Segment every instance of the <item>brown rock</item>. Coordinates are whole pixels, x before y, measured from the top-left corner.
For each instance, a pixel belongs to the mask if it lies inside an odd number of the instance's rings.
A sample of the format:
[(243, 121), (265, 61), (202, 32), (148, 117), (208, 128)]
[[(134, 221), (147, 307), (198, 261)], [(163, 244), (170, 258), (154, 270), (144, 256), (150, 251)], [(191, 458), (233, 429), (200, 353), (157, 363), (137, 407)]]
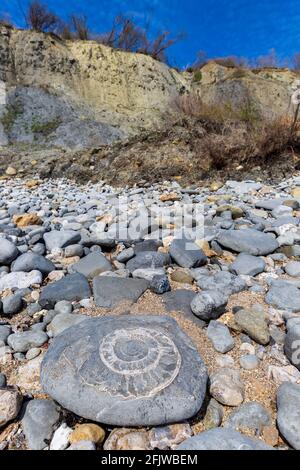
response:
[(223, 187), (223, 183), (222, 182), (214, 181), (216, 182), (212, 182), (210, 186), (210, 190), (212, 191), (216, 191)]
[(179, 194), (175, 193), (167, 193), (160, 196), (160, 200), (163, 202), (167, 202), (169, 201), (173, 202), (181, 200), (181, 196)]
[(271, 426), (266, 426), (263, 428), (262, 435), (264, 441), (271, 446), (275, 447), (278, 443), (279, 437), (279, 435), (278, 431), (275, 426), (273, 426), (269, 425)]
[(17, 174), (17, 170), (13, 167), (9, 166), (6, 170), (6, 172), (5, 172), (7, 176), (15, 176)]
[(23, 389), (30, 393), (37, 391), (41, 391), (40, 378), (40, 369), (41, 363), (43, 359), (43, 355), (41, 354), (34, 359), (29, 361), (25, 364), (19, 367), (18, 374), (17, 373), (16, 383)]
[(6, 424), (16, 418), (20, 410), (23, 398), (20, 392), (16, 387), (16, 389), (12, 389), (6, 388), (8, 389), (0, 389), (0, 428)]
[(87, 423), (85, 424), (81, 424), (77, 425), (75, 429), (70, 436), (69, 440), (71, 444), (77, 443), (81, 441), (90, 441), (96, 444), (100, 444), (104, 441), (105, 435), (105, 431), (99, 426), (95, 424), (91, 423)]
[(25, 183), (25, 186), (29, 189), (35, 188), (35, 187), (39, 186), (40, 182), (39, 180), (33, 180), (35, 179), (31, 180), (30, 180)]
[(243, 209), (240, 208), (240, 207), (227, 204), (228, 205), (219, 206), (216, 211), (217, 213), (217, 215), (221, 215), (223, 212), (230, 211), (232, 215), (232, 218), (235, 219), (243, 217), (244, 213)]
[(40, 225), (42, 224), (42, 220), (34, 213), (29, 213), (31, 214), (26, 214), (14, 215), (12, 219), (13, 223), (14, 223), (20, 228), (29, 226), (34, 225)]
[(182, 268), (178, 268), (180, 269), (177, 269), (171, 273), (171, 280), (173, 280), (175, 282), (185, 284), (193, 284), (193, 278), (189, 272), (189, 270)]
[(112, 432), (106, 441), (104, 445), (104, 450), (151, 450), (148, 432), (142, 429), (138, 430), (134, 429), (123, 428), (119, 429), (119, 428), (112, 431)]

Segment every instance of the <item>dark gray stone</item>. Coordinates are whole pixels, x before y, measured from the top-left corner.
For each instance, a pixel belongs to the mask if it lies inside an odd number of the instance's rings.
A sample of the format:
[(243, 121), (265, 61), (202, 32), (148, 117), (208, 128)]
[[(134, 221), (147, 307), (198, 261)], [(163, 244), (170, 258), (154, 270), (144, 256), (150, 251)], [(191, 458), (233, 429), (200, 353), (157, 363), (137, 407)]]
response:
[(194, 315), (191, 309), (191, 303), (195, 296), (195, 292), (190, 290), (184, 289), (177, 289), (163, 294), (162, 299), (163, 304), (167, 312), (180, 312), (186, 319), (191, 321), (201, 328), (202, 328), (207, 324)]
[(12, 295), (11, 295), (3, 299), (3, 314), (8, 316), (19, 313), (22, 309), (23, 307), (23, 303), (22, 296), (17, 293)]
[(215, 350), (219, 352), (224, 354), (228, 352), (234, 348), (235, 343), (234, 339), (231, 335), (228, 327), (220, 322), (212, 320), (209, 324), (207, 331), (207, 335), (213, 344)]
[(45, 400), (35, 399), (28, 402), (26, 406), (24, 415), (22, 421), (22, 425), (25, 436), (30, 450), (42, 450), (47, 447), (55, 429), (55, 425), (58, 423), (59, 417), (59, 413), (58, 406), (51, 400)]
[(286, 441), (296, 450), (300, 450), (300, 385), (286, 382), (279, 387), (277, 394), (277, 406), (278, 410), (277, 415), (277, 423), (279, 431)]
[(237, 431), (243, 432), (248, 431), (253, 431), (257, 432), (261, 434), (263, 427), (271, 425), (271, 416), (268, 410), (258, 402), (249, 402), (244, 404), (243, 404), (237, 409), (232, 412), (228, 417), (224, 425), (224, 427), (233, 429)]
[[(289, 326), (288, 332), (285, 339), (285, 344), (284, 346), (285, 354), (292, 364), (300, 370), (300, 318), (299, 323), (295, 321), (292, 327)], [(291, 325), (291, 323), (288, 324)]]
[(80, 261), (72, 265), (71, 270), (83, 274), (86, 278), (91, 279), (104, 272), (112, 270), (112, 266), (110, 262), (106, 258), (103, 254), (99, 253), (90, 253), (90, 254), (81, 259)]
[(0, 265), (10, 265), (11, 262), (18, 256), (19, 252), (15, 245), (13, 243), (6, 239), (1, 237), (0, 240)]
[(18, 257), (13, 263), (11, 269), (14, 272), (22, 271), (23, 272), (29, 272), (35, 270), (40, 271), (43, 275), (47, 275), (56, 269), (55, 265), (51, 261), (40, 255), (32, 252), (27, 252)]
[(207, 321), (219, 318), (225, 311), (228, 301), (228, 297), (221, 292), (214, 290), (205, 291), (198, 294), (194, 297), (191, 303), (191, 309), (193, 313), (203, 321)]
[(44, 234), (44, 238), (47, 250), (51, 251), (56, 248), (65, 248), (69, 245), (75, 244), (80, 241), (81, 237), (80, 233), (75, 231), (69, 230), (63, 230), (59, 231), (55, 230), (51, 230), (51, 231)]
[(242, 275), (255, 276), (261, 273), (265, 270), (266, 265), (265, 261), (261, 258), (250, 255), (244, 253), (240, 253), (230, 267), (230, 271), (238, 275)]
[(7, 384), (6, 376), (2, 373), (0, 373), (0, 388), (5, 388)]
[(114, 426), (156, 426), (185, 420), (195, 415), (201, 407), (206, 392), (207, 374), (204, 364), (191, 340), (181, 331), (176, 322), (168, 317), (142, 316), (129, 316), (91, 318), (69, 329), (55, 339), (48, 349), (41, 367), (41, 381), (44, 391), (65, 408), (87, 419)]
[(236, 252), (243, 253), (247, 253), (251, 255), (258, 256), (262, 256), (267, 255), (274, 252), (279, 246), (279, 245), (275, 238), (270, 234), (263, 233), (256, 230), (250, 229), (242, 229), (240, 230), (235, 230), (221, 231), (217, 238), (218, 243), (222, 246)]
[(230, 273), (226, 271), (220, 271), (215, 274), (204, 274), (196, 277), (198, 287), (199, 287), (203, 290), (214, 290), (222, 293), (227, 296), (240, 292), (246, 289), (246, 282), (241, 278)]
[(7, 325), (0, 325), (0, 341), (3, 341), (5, 344), (7, 341), (7, 339), (10, 335), (12, 330), (11, 326)]
[(126, 301), (133, 303), (137, 301), (142, 294), (146, 291), (149, 286), (149, 282), (142, 279), (136, 279), (105, 276), (100, 276), (93, 279), (93, 287), (94, 299), (97, 306), (105, 308), (112, 308), (116, 306), (120, 303)]
[(161, 295), (171, 290), (170, 284), (167, 275), (155, 275), (152, 279), (150, 283), (150, 290), (159, 295)]
[(58, 281), (48, 285), (43, 289), (39, 300), (39, 304), (44, 308), (50, 309), (54, 307), (57, 302), (62, 300), (73, 301), (77, 301), (91, 297), (91, 291), (86, 277), (80, 273), (76, 273), (67, 276)]
[(189, 240), (181, 239), (176, 239), (171, 243), (169, 251), (170, 255), (175, 262), (180, 266), (186, 268), (194, 268), (202, 266), (207, 263), (207, 258), (203, 251), (193, 242)]
[(283, 281), (278, 280), (273, 281), (267, 294), (265, 299), (266, 303), (281, 310), (289, 310), (293, 312), (300, 312), (300, 290), (295, 286), (290, 283)]
[(30, 349), (36, 347), (40, 347), (48, 341), (48, 335), (42, 331), (27, 330), (27, 331), (15, 333), (9, 336), (7, 340), (8, 345), (16, 352), (25, 353)]
[(170, 261), (169, 256), (163, 253), (156, 252), (152, 252), (142, 252), (138, 253), (135, 257), (131, 259), (126, 263), (126, 267), (131, 273), (137, 269), (158, 268), (168, 265)]
[(240, 433), (230, 429), (221, 428), (217, 428), (201, 433), (200, 434), (188, 439), (178, 446), (176, 450), (246, 450), (273, 450), (273, 448), (262, 441), (261, 440), (248, 437)]

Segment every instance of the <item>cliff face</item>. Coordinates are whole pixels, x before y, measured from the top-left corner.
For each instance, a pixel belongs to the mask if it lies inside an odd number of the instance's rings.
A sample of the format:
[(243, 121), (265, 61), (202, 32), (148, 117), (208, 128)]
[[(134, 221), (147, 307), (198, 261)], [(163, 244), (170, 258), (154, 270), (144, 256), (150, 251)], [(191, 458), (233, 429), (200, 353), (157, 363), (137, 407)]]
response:
[(178, 72), (148, 56), (117, 51), (92, 41), (62, 41), (51, 35), (2, 27), (0, 29), (0, 145), (19, 142), (78, 149), (108, 144), (138, 134), (145, 129), (159, 129), (176, 110), (172, 105), (179, 94), (195, 92), (199, 94), (205, 103), (230, 102), (238, 104), (247, 94), (264, 115), (281, 115), (288, 111), (290, 95), (289, 87), (296, 77), (289, 70), (263, 70), (256, 73), (227, 68), (211, 63), (203, 67), (196, 80), (193, 74)]
[(78, 148), (109, 143), (132, 134), (136, 134), (142, 129), (157, 127), (162, 123), (174, 97), (187, 88), (187, 81), (182, 75), (147, 56), (117, 51), (92, 41), (69, 41), (63, 42), (53, 36), (27, 31), (14, 30), (3, 27), (0, 30), (0, 75), (2, 104), (5, 100), (6, 107), (2, 109), (2, 128), (0, 132), (3, 140), (33, 142), (46, 141), (50, 144)]

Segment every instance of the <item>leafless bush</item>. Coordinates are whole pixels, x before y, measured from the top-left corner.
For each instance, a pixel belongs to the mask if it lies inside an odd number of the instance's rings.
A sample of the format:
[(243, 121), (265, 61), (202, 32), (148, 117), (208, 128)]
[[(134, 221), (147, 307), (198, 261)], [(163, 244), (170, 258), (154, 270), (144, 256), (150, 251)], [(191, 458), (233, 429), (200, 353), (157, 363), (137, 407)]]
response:
[(115, 18), (112, 27), (110, 31), (97, 37), (98, 41), (111, 47), (131, 52), (143, 53), (152, 56), (155, 60), (166, 61), (166, 51), (183, 37), (183, 34), (179, 34), (172, 38), (170, 33), (166, 31), (159, 32), (152, 40), (147, 30), (139, 25), (134, 18), (120, 15)]
[(32, 29), (39, 32), (55, 32), (59, 26), (60, 20), (58, 16), (54, 13), (50, 11), (46, 5), (37, 0), (34, 1), (30, 2), (26, 18), (29, 26)]
[(90, 33), (89, 28), (87, 22), (87, 17), (83, 15), (79, 15), (73, 14), (71, 17), (71, 27), (74, 32), (74, 35), (76, 39), (84, 40), (88, 40), (90, 37)]

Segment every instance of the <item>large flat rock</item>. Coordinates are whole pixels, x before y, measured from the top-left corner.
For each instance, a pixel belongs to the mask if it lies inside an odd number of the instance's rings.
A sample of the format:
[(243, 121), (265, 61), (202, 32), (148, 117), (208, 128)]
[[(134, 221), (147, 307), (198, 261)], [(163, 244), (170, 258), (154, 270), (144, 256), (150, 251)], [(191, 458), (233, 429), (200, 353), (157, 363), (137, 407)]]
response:
[(137, 301), (142, 294), (146, 291), (149, 286), (149, 282), (143, 279), (136, 279), (116, 277), (106, 276), (100, 276), (93, 279), (93, 289), (95, 304), (99, 307), (108, 308), (112, 308), (123, 302), (128, 302), (133, 303)]
[(217, 240), (219, 244), (226, 248), (239, 253), (245, 253), (256, 256), (262, 256), (267, 255), (274, 252), (279, 246), (279, 245), (275, 238), (271, 234), (263, 233), (253, 229), (243, 229), (239, 230), (224, 230), (217, 236)]
[(44, 391), (65, 408), (86, 419), (114, 426), (153, 426), (182, 421), (193, 416), (200, 410), (206, 391), (207, 375), (205, 366), (195, 347), (187, 335), (183, 333), (174, 320), (168, 317), (126, 315), (117, 317), (106, 317), (89, 319), (69, 329), (54, 340), (47, 352), (41, 367), (41, 381)]

